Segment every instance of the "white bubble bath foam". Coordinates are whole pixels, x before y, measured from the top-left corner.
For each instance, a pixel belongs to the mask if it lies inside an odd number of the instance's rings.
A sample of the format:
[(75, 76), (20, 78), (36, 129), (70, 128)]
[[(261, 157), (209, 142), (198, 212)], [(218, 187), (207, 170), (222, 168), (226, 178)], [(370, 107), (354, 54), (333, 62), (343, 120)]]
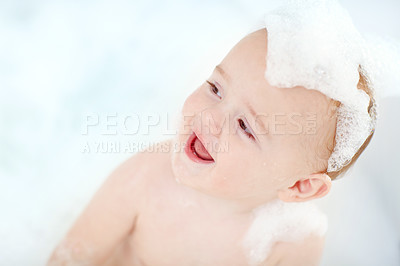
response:
[(327, 229), (327, 218), (314, 204), (309, 202), (305, 203), (288, 203), (278, 200), (272, 202), (259, 207), (253, 210), (253, 220), (251, 225), (247, 232), (243, 243), (248, 259), (250, 265), (258, 265), (264, 261), (268, 256), (273, 245), (278, 241), (289, 242), (295, 242), (300, 241), (311, 234), (317, 236), (323, 236)]
[[(268, 46), (265, 77), (270, 84), (277, 87), (288, 88), (299, 86), (309, 89), (317, 90), (334, 100), (340, 102), (337, 114), (337, 123), (334, 149), (328, 161), (328, 172), (338, 171), (348, 164), (361, 146), (373, 131), (376, 123), (376, 110), (375, 91), (380, 90), (383, 85), (379, 63), (378, 50), (372, 43), (367, 41), (356, 29), (347, 11), (335, 0), (299, 0), (295, 1), (287, 1), (280, 7), (265, 14), (260, 26), (266, 28), (268, 35)], [(372, 98), (357, 86), (360, 80), (360, 76), (364, 76)]]

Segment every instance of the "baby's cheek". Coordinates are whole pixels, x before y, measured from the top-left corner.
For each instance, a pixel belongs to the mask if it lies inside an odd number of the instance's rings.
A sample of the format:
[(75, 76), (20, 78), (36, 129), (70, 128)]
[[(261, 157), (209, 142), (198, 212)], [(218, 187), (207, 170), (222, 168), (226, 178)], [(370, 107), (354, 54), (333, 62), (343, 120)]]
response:
[(183, 105), (182, 112), (183, 115), (185, 115), (185, 114), (193, 112), (193, 104), (195, 104), (195, 102), (193, 100), (193, 96), (191, 95), (187, 97)]
[(241, 173), (242, 171), (235, 167), (235, 162), (231, 164), (223, 167), (220, 165), (219, 169), (212, 174), (210, 182), (213, 190), (217, 192), (220, 195), (229, 198), (236, 198), (248, 194), (249, 190), (251, 189), (249, 185), (250, 181), (249, 180), (250, 176), (245, 175)]
[(194, 97), (191, 94), (185, 101), (182, 108), (181, 115), (181, 119), (179, 127), (181, 127), (179, 129), (181, 133), (190, 134), (193, 126), (194, 120), (196, 113), (196, 106), (197, 102)]
[(192, 113), (202, 111), (200, 110), (204, 109), (204, 101), (201, 94), (200, 88), (196, 90), (193, 93), (187, 97), (184, 103), (183, 107), (182, 112), (190, 112)]

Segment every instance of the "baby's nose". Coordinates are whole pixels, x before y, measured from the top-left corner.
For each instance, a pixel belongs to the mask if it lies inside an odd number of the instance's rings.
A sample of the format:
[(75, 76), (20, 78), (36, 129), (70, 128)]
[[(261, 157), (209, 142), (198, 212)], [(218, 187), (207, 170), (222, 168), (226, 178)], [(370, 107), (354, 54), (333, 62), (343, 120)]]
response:
[(227, 120), (223, 112), (215, 108), (204, 109), (200, 114), (200, 124), (201, 122), (200, 129), (201, 129), (203, 134), (210, 134), (216, 136), (214, 137), (219, 137), (221, 134), (224, 127), (225, 123)]

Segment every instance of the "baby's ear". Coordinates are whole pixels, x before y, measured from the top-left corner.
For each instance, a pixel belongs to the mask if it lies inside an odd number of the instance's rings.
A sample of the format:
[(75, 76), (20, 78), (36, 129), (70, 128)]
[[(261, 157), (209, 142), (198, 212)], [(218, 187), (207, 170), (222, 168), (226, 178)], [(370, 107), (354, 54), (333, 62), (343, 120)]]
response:
[(325, 174), (321, 173), (319, 174), (313, 174), (306, 178), (301, 179), (297, 180), (293, 186), (283, 189), (278, 192), (278, 196), (282, 201), (289, 202), (299, 202), (306, 201), (317, 198), (320, 198), (324, 196), (330, 191), (331, 185), (331, 180), (329, 176)]

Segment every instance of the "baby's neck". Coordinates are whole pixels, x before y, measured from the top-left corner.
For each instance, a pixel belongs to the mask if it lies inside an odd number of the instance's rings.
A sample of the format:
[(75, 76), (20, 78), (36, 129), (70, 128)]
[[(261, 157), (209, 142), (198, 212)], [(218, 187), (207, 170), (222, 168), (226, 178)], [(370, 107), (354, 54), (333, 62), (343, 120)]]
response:
[(268, 204), (277, 200), (277, 198), (272, 198), (268, 200), (251, 197), (240, 199), (229, 199), (218, 197), (204, 193), (186, 186), (182, 185), (187, 190), (192, 190), (188, 192), (195, 195), (196, 200), (200, 207), (207, 208), (208, 212), (210, 212), (210, 215), (227, 216), (247, 216), (252, 215), (253, 211), (257, 208)]

